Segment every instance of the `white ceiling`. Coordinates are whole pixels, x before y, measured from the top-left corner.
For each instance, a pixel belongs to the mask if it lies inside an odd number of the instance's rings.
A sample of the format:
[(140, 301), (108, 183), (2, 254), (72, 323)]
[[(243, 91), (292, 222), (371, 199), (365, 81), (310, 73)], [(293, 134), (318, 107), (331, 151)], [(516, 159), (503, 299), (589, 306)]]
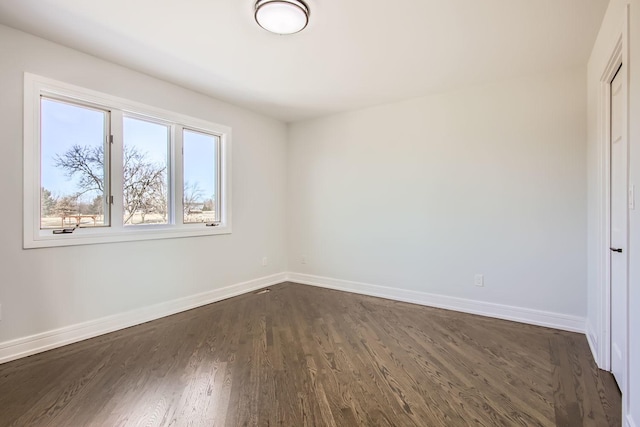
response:
[(506, 78), (585, 65), (609, 0), (309, 0), (312, 21), (303, 32), (288, 36), (273, 35), (260, 28), (253, 19), (253, 0), (0, 0), (0, 23), (22, 30), (117, 63), (288, 122), (452, 89), (456, 87), (495, 81)]

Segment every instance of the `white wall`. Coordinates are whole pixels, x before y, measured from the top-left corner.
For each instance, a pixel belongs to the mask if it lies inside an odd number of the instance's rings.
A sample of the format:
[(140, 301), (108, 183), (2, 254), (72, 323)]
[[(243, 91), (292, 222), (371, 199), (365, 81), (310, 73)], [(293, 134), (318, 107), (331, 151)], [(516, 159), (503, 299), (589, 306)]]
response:
[[(0, 303), (2, 307), (0, 326), (0, 343), (51, 330), (161, 303), (284, 271), (286, 267), (284, 228), (285, 209), (286, 126), (282, 123), (222, 102), (0, 25), (0, 127), (3, 133), (0, 148), (0, 200), (4, 201), (0, 213), (1, 234), (0, 241)], [(30, 250), (22, 250), (22, 155), (23, 75), (25, 71), (229, 126), (233, 132), (233, 233), (229, 235)], [(262, 256), (269, 256), (269, 266), (261, 267)]]
[[(602, 304), (602, 281), (600, 248), (607, 243), (599, 240), (599, 227), (603, 222), (602, 166), (599, 162), (598, 152), (602, 150), (601, 142), (598, 138), (598, 122), (600, 79), (617, 38), (623, 28), (626, 17), (625, 8), (629, 5), (629, 112), (629, 183), (636, 186), (636, 210), (629, 210), (629, 228), (630, 238), (628, 250), (629, 264), (629, 355), (628, 389), (623, 391), (623, 405), (626, 426), (640, 426), (640, 366), (637, 362), (640, 358), (640, 289), (640, 206), (640, 131), (640, 46), (640, 0), (611, 0), (588, 64), (588, 254), (588, 327), (596, 352), (603, 351), (603, 339), (607, 338), (602, 326), (600, 308)], [(603, 360), (598, 360), (599, 364), (603, 366)]]
[[(385, 286), (584, 317), (586, 313), (586, 72), (582, 67), (550, 75), (534, 76), (351, 112), (291, 125), (289, 134), (288, 205), (288, 243), (290, 271)], [(485, 287), (474, 287), (474, 273), (485, 274)], [(307, 264), (301, 264), (300, 256), (306, 256)]]

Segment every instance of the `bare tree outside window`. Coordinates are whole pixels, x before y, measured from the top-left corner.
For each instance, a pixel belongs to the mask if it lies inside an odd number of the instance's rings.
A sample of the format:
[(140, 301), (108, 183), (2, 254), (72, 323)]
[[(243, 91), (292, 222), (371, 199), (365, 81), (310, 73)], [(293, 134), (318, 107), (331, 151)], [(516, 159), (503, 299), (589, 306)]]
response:
[(69, 179), (78, 177), (77, 186), (78, 191), (76, 194), (77, 197), (89, 192), (93, 192), (104, 193), (104, 146), (89, 146), (73, 145), (73, 147), (62, 154), (55, 155), (54, 160), (54, 166), (64, 171)]
[(201, 213), (204, 207), (204, 202), (202, 202), (203, 196), (203, 192), (198, 182), (191, 182), (187, 181), (184, 185), (183, 196), (183, 207), (185, 215), (193, 213), (195, 211), (199, 211), (196, 213)]
[[(140, 213), (143, 223), (147, 214), (159, 214), (166, 221), (167, 214), (166, 193), (166, 167), (148, 160), (146, 154), (140, 152), (133, 146), (126, 146), (124, 152), (123, 176), (124, 180), (123, 189), (124, 223), (128, 224), (136, 213)], [(62, 170), (69, 179), (76, 179), (78, 191), (73, 195), (65, 195), (58, 201), (56, 209), (58, 215), (85, 214), (102, 214), (103, 198), (97, 195), (89, 205), (78, 202), (79, 197), (86, 193), (104, 193), (104, 149), (100, 147), (86, 147), (75, 145), (70, 149), (54, 158), (54, 166)]]
[(123, 190), (124, 224), (131, 224), (135, 214), (140, 213), (141, 223), (145, 223), (148, 214), (157, 214), (161, 216), (163, 222), (167, 222), (167, 209), (166, 166), (149, 161), (144, 153), (140, 153), (134, 146), (125, 146), (123, 172), (124, 177)]

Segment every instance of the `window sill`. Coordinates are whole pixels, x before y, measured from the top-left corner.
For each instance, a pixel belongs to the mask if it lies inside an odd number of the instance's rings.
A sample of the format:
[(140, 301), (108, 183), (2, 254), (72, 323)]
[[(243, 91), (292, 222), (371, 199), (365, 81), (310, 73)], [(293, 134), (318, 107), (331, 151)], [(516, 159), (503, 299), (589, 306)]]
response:
[(36, 236), (24, 235), (24, 249), (42, 248), (64, 246), (89, 245), (109, 243), (151, 240), (196, 237), (226, 234), (231, 234), (231, 225), (222, 225), (214, 227), (208, 227), (203, 224), (192, 227), (156, 227), (144, 229), (145, 226), (136, 226), (118, 231), (110, 230), (106, 232), (102, 229), (77, 229), (71, 234), (53, 234), (52, 230), (37, 230)]

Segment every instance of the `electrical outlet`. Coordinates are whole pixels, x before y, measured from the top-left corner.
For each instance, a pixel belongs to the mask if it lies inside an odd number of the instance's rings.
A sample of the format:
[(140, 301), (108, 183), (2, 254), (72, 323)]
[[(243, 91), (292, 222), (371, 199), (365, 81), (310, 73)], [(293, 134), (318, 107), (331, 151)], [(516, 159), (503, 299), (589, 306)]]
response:
[(267, 266), (268, 264), (268, 259), (267, 257), (263, 257), (262, 260), (262, 266)]
[(482, 274), (476, 274), (475, 277), (475, 281), (474, 279), (475, 286), (482, 287), (484, 286), (484, 278)]
[(300, 260), (301, 264), (307, 264), (307, 257), (304, 255), (302, 255)]

